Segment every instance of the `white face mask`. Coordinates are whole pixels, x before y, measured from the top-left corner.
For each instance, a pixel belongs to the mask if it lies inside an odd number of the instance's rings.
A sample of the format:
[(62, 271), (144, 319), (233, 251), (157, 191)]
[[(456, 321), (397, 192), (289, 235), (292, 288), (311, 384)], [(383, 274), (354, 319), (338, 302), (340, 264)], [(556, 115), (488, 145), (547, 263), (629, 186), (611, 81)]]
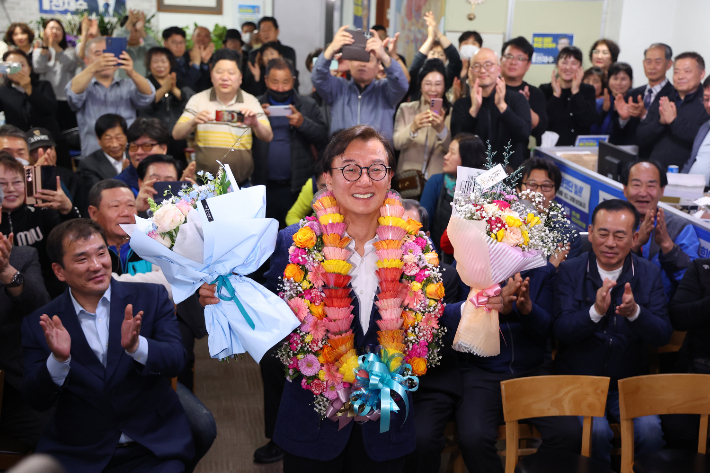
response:
[(474, 45), (469, 44), (461, 46), (460, 51), (460, 55), (462, 59), (471, 59), (479, 50), (479, 48)]
[(245, 44), (250, 42), (251, 40), (252, 33), (250, 32), (246, 32), (248, 33), (242, 33), (242, 40)]

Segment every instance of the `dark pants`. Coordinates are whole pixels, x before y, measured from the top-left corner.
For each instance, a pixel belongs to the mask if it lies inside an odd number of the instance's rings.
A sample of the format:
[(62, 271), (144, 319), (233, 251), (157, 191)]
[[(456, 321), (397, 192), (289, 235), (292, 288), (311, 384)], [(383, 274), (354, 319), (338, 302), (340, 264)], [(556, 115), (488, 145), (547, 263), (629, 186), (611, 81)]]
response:
[(444, 434), (446, 425), (452, 418), (461, 401), (460, 397), (444, 392), (428, 390), (418, 391), (413, 394), (414, 406), (414, 414), (416, 433), (416, 450), (407, 457), (405, 471), (415, 473), (439, 473), (441, 461), (441, 455), (445, 447), (445, 438)]
[(138, 473), (149, 472), (172, 473), (181, 473), (185, 471), (184, 465), (177, 460), (161, 460), (151, 451), (147, 448), (137, 443), (133, 443), (127, 446), (117, 448), (108, 464), (103, 471), (103, 473)]
[(3, 383), (2, 403), (0, 419), (0, 435), (6, 436), (14, 439), (26, 445), (30, 448), (34, 450), (45, 426), (54, 413), (55, 407), (43, 412), (36, 411), (26, 404), (20, 392), (7, 382)]
[(661, 416), (662, 427), (667, 449), (679, 449), (697, 452), (700, 423), (700, 415), (687, 415), (677, 414), (675, 415), (665, 415)]
[(276, 181), (268, 180), (266, 184), (266, 218), (275, 218), (279, 223), (279, 228), (282, 229), (286, 227), (285, 218), (288, 212), (297, 200), (298, 194), (291, 191), (291, 185), (290, 180), (282, 181)]
[(367, 455), (363, 441), (362, 427), (355, 422), (348, 442), (343, 452), (334, 459), (329, 461), (322, 461), (301, 457), (284, 452), (283, 469), (284, 473), (385, 473), (398, 473), (403, 471), (405, 457), (383, 462), (376, 462)]
[(194, 370), (195, 358), (194, 347), (196, 338), (194, 333), (188, 325), (178, 316), (178, 322), (183, 344), (187, 354), (187, 359), (184, 368), (178, 375), (178, 382), (185, 386), (189, 391), (194, 391)]
[[(503, 422), (502, 402), (500, 382), (521, 377), (547, 375), (551, 374), (547, 369), (540, 367), (520, 374), (505, 374), (491, 373), (469, 364), (460, 363), (464, 390), (464, 399), (456, 413), (456, 418), (462, 454), (466, 467), (470, 473), (503, 473), (504, 469), (496, 448), (498, 426)], [(581, 447), (582, 429), (577, 417), (544, 417), (528, 419), (542, 435), (542, 444), (540, 449), (559, 449), (579, 454)]]
[(264, 401), (265, 437), (271, 439), (273, 436), (276, 425), (277, 417), (286, 380), (285, 375), (284, 366), (276, 355), (278, 350), (282, 345), (283, 341), (278, 343), (264, 354), (260, 363), (260, 367), (264, 388)]
[(185, 463), (185, 473), (192, 473), (201, 459), (210, 449), (217, 435), (216, 424), (214, 419), (211, 413), (201, 401), (188, 389), (178, 382), (176, 392), (187, 417), (193, 440), (195, 450), (195, 454), (193, 458)]

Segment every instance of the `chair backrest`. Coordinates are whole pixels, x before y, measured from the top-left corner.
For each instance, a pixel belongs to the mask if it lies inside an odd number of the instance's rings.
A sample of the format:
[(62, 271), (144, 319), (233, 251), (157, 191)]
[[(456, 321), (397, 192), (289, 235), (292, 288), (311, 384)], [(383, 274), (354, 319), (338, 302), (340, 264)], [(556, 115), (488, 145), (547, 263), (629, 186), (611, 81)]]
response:
[(621, 473), (631, 473), (633, 466), (634, 448), (633, 418), (652, 415), (681, 414), (700, 414), (700, 425), (698, 447), (698, 452), (705, 454), (708, 431), (708, 416), (710, 412), (710, 376), (702, 374), (654, 374), (623, 379), (619, 381), (619, 401), (621, 425), (622, 453)]
[(506, 473), (513, 473), (518, 459), (518, 437), (517, 420), (549, 416), (584, 416), (583, 429), (582, 455), (589, 457), (591, 453), (591, 441), (592, 417), (600, 417), (604, 415), (610, 379), (606, 377), (576, 376), (540, 376), (538, 377), (520, 378), (501, 382), (501, 389), (504, 419), (506, 423)]

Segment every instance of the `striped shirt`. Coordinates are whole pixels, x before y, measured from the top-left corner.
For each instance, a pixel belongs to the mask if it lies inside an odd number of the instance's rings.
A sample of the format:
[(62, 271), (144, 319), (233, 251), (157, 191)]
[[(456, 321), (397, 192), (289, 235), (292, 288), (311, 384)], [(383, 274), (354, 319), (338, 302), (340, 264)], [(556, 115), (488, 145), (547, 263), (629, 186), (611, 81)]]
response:
[(208, 171), (215, 175), (219, 166), (217, 159), (224, 164), (229, 164), (236, 180), (241, 183), (250, 177), (254, 169), (254, 165), (251, 151), (253, 138), (251, 128), (241, 124), (215, 121), (217, 111), (239, 111), (245, 107), (258, 113), (258, 121), (266, 126), (270, 126), (268, 118), (264, 114), (260, 104), (254, 96), (239, 89), (232, 101), (226, 104), (220, 101), (217, 97), (213, 87), (192, 96), (186, 105), (183, 113), (177, 123), (186, 123), (205, 110), (209, 112), (210, 121), (203, 124), (198, 124), (195, 132), (197, 169)]

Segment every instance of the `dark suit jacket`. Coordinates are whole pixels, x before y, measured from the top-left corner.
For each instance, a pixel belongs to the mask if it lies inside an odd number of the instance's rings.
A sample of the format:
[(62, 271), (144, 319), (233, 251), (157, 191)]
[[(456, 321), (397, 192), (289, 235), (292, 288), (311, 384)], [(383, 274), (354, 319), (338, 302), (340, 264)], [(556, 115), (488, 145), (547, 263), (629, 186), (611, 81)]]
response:
[(505, 101), (508, 106), (502, 114), (495, 104), (495, 89), (488, 97), (484, 97), (479, 111), (475, 119), (469, 112), (471, 105), (471, 97), (467, 96), (456, 101), (451, 112), (451, 132), (453, 137), (461, 133), (473, 133), (477, 135), (485, 142), (489, 142), (493, 152), (497, 153), (493, 157), (494, 162), (503, 163), (505, 146), (510, 144), (513, 153), (510, 159), (510, 165), (515, 169), (524, 161), (531, 131), (531, 120), (530, 105), (523, 95), (518, 92), (506, 91)]
[(98, 149), (84, 158), (79, 162), (78, 173), (81, 177), (83, 184), (86, 189), (90, 190), (93, 185), (102, 180), (114, 178), (118, 174), (114, 168), (107, 159), (102, 149)]
[(706, 121), (700, 128), (694, 140), (690, 158), (682, 169), (681, 173), (688, 173), (690, 169), (696, 160), (699, 149), (705, 139), (707, 135), (710, 131), (710, 121)]
[(648, 143), (650, 150), (648, 159), (657, 161), (665, 168), (670, 165), (677, 165), (681, 170), (690, 158), (693, 143), (700, 127), (704, 123), (710, 118), (703, 105), (703, 88), (701, 84), (693, 93), (687, 95), (681, 103), (678, 93), (674, 90), (668, 96), (669, 100), (675, 102), (677, 113), (675, 120), (669, 125), (660, 124), (659, 102), (654, 102), (648, 111), (646, 118), (639, 123), (636, 134), (638, 143)]
[[(612, 122), (613, 127), (610, 142), (619, 145), (639, 145), (639, 159), (643, 160), (649, 157), (652, 147), (647, 143), (639, 142), (636, 137), (636, 131), (641, 119), (640, 117), (631, 117), (623, 129), (620, 125), (617, 114)], [(661, 97), (670, 95), (674, 90), (672, 83), (669, 80), (664, 87), (659, 91), (651, 104), (651, 107), (656, 106)], [(626, 102), (631, 97), (634, 102), (638, 103), (638, 96), (644, 97), (647, 85), (645, 85), (628, 91), (625, 97)]]
[(0, 111), (5, 112), (6, 123), (13, 125), (25, 131), (33, 127), (42, 127), (47, 129), (57, 141), (62, 137), (61, 131), (56, 117), (57, 101), (51, 84), (47, 81), (39, 80), (32, 80), (32, 94), (28, 95), (14, 88), (8, 80), (0, 89)]
[[(313, 408), (314, 395), (301, 387), (299, 379), (285, 384), (273, 440), (279, 446), (291, 454), (322, 461), (332, 460), (344, 450), (352, 431), (353, 422), (338, 431), (338, 424), (328, 419), (321, 420), (320, 416)], [(405, 422), (404, 408), (391, 414), (389, 431), (380, 434), (379, 420), (366, 422), (362, 428), (363, 440), (366, 452), (372, 460), (380, 462), (399, 458), (412, 452), (416, 445), (412, 406), (413, 402), (411, 392), (409, 398), (410, 413)], [(299, 228), (298, 224), (294, 224), (279, 232), (269, 271), (266, 273), (267, 281), (266, 288), (278, 293), (277, 285), (288, 262), (288, 249), (293, 241), (292, 237)], [(377, 345), (377, 321), (381, 318), (374, 304), (367, 333), (363, 333), (359, 319), (359, 309), (358, 298), (353, 301), (355, 315), (352, 326), (355, 337), (355, 347), (360, 350), (367, 346)]]
[(49, 296), (45, 288), (42, 272), (39, 262), (37, 250), (29, 246), (13, 246), (9, 261), (11, 266), (24, 275), (24, 286), (21, 294), (17, 297), (11, 297), (5, 289), (0, 287), (0, 369), (5, 371), (5, 381), (19, 391), (22, 385), (23, 359), (21, 340), (21, 325), (23, 318), (35, 310), (49, 302)]
[[(155, 284), (125, 283), (113, 280), (111, 284), (111, 305), (107, 364), (105, 368), (90, 348), (75, 312), (68, 289), (59, 297), (26, 318), (21, 326), (25, 363), (23, 394), (28, 404), (41, 412), (57, 402), (57, 411), (46, 427), (36, 451), (47, 453), (58, 459), (68, 472), (101, 472), (111, 458), (122, 433), (149, 449), (159, 458), (176, 465), (192, 457), (194, 450), (186, 415), (170, 382), (184, 367), (186, 357), (172, 304), (164, 287)], [(58, 315), (72, 339), (70, 370), (63, 386), (56, 386), (47, 368), (47, 359), (51, 354), (39, 322), (41, 314)], [(126, 304), (133, 304), (134, 312), (144, 311), (141, 333), (148, 341), (148, 358), (146, 366), (134, 361), (120, 345), (122, 321)]]

